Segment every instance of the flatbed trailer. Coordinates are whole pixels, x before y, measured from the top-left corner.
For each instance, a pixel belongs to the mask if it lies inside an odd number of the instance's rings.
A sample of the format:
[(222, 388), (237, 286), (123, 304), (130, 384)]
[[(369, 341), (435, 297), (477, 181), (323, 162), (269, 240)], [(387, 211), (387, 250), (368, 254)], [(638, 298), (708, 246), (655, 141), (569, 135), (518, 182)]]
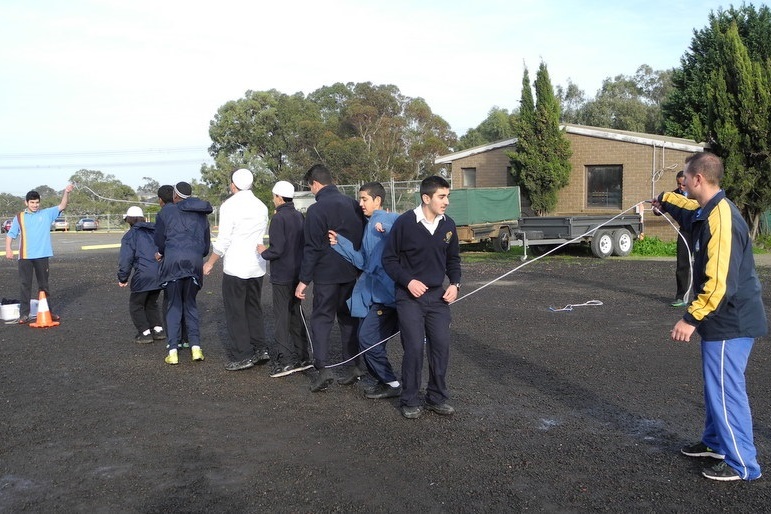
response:
[(568, 243), (589, 243), (592, 253), (599, 258), (605, 258), (611, 255), (625, 256), (630, 254), (635, 240), (643, 234), (643, 222), (641, 214), (632, 214), (615, 217), (599, 215), (584, 215), (525, 217), (518, 219), (518, 228), (514, 235), (516, 239), (511, 244), (515, 246), (523, 246), (525, 260), (529, 246), (543, 253), (553, 246)]

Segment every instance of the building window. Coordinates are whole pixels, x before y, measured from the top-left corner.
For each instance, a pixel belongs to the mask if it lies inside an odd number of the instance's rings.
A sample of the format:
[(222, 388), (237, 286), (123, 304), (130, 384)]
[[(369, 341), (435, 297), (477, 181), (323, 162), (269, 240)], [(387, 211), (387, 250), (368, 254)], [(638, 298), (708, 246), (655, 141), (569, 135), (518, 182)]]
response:
[(463, 187), (472, 188), (476, 187), (476, 168), (462, 168), (462, 181)]
[(587, 207), (606, 208), (622, 208), (622, 186), (623, 166), (619, 165), (602, 165), (600, 166), (586, 166), (587, 186)]

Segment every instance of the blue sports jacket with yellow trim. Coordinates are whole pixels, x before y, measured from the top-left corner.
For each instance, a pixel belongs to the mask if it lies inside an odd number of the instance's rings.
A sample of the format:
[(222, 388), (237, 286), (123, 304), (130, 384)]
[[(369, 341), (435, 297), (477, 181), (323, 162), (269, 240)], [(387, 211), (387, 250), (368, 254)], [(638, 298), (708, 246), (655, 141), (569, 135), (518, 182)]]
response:
[(691, 249), (693, 256), (693, 280), (695, 296), (683, 318), (688, 323), (694, 325), (702, 338), (708, 341), (731, 339), (741, 337), (759, 337), (767, 334), (768, 330), (766, 315), (761, 296), (761, 285), (756, 272), (749, 230), (738, 209), (725, 195), (722, 189), (701, 209), (695, 200), (671, 192), (663, 193), (659, 198), (663, 209), (691, 233)]

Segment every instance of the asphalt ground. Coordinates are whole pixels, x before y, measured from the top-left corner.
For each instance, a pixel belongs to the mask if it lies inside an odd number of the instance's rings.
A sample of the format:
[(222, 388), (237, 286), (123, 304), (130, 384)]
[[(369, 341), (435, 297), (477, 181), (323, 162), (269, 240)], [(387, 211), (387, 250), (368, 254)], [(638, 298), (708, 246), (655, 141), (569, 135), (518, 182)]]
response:
[[(541, 259), (510, 273), (521, 262), (514, 260), (471, 262), (464, 253), (464, 295), (509, 274), (453, 305), (452, 352), (448, 382), (457, 413), (449, 418), (430, 413), (415, 421), (402, 418), (395, 400), (367, 400), (362, 392), (369, 379), (353, 386), (334, 385), (321, 394), (308, 391), (313, 372), (270, 379), (267, 365), (239, 372), (226, 372), (222, 342), (226, 336), (220, 291), (221, 267), (206, 279), (199, 297), (206, 361), (195, 364), (184, 351), (178, 367), (163, 364), (163, 344), (135, 345), (128, 310), (128, 291), (117, 286), (117, 247), (91, 247), (118, 243), (120, 233), (54, 233), (56, 257), (51, 260), (52, 302), (62, 317), (61, 326), (45, 329), (0, 324), (0, 512), (525, 512), (766, 512), (771, 498), (770, 473), (754, 482), (715, 483), (699, 476), (711, 459), (690, 459), (679, 454), (679, 447), (698, 440), (703, 423), (702, 385), (698, 342), (672, 343), (667, 335), (681, 312), (669, 306), (674, 286), (674, 260), (615, 258), (602, 260), (576, 253)], [(760, 464), (771, 463), (771, 354), (766, 337), (756, 342), (746, 374)], [(0, 295), (10, 297), (19, 290), (16, 265), (4, 259), (0, 265)], [(770, 305), (771, 268), (760, 266), (765, 304)], [(389, 356), (398, 371), (402, 353), (398, 336), (388, 343)], [(263, 295), (268, 333), (272, 333), (271, 290), (267, 283)], [(591, 300), (603, 303), (556, 312), (550, 309)]]

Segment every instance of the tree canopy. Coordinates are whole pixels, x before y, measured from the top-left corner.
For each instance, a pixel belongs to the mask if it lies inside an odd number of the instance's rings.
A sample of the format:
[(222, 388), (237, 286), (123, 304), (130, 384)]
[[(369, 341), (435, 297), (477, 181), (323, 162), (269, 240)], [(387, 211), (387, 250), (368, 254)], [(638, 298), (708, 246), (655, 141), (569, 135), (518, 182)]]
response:
[(556, 206), (558, 190), (568, 184), (571, 168), (569, 159), (571, 155), (570, 144), (559, 125), (560, 106), (551, 83), (546, 65), (541, 62), (534, 85), (536, 94), (534, 103), (527, 69), (524, 69), (519, 119), (515, 126), (515, 133), (517, 141), (515, 150), (507, 153), (512, 162), (512, 173), (515, 180), (529, 200), (532, 208), (538, 216), (547, 214)]
[(209, 187), (216, 187), (226, 182), (230, 172), (238, 167), (246, 167), (255, 172), (258, 186), (267, 187), (277, 180), (288, 180), (297, 184), (312, 163), (323, 162), (332, 170), (338, 183), (356, 183), (364, 181), (413, 180), (435, 173), (434, 158), (447, 151), (458, 141), (447, 122), (432, 112), (425, 99), (405, 97), (395, 85), (377, 85), (367, 82), (326, 85), (306, 96), (301, 93), (289, 95), (276, 91), (248, 91), (243, 98), (228, 102), (219, 109), (210, 124), (210, 135), (213, 143), (209, 150), (216, 164), (202, 167), (202, 182)]

